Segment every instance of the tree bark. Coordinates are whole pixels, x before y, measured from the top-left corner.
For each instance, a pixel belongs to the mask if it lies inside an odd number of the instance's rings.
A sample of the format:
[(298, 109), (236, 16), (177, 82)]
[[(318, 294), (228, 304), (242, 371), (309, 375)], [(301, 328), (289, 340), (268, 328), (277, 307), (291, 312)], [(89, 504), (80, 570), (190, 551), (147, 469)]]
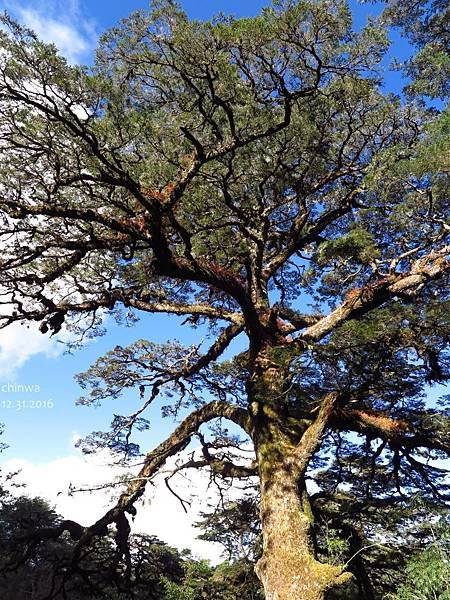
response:
[(264, 349), (255, 360), (253, 374), (249, 391), (254, 422), (254, 440), (260, 477), (261, 499), (260, 509), (263, 537), (263, 554), (256, 567), (256, 572), (264, 588), (266, 600), (323, 600), (325, 591), (348, 580), (351, 576), (339, 567), (321, 563), (316, 559), (312, 539), (313, 518), (304, 482), (304, 476), (308, 462), (318, 446), (327, 421), (332, 411), (335, 398), (330, 395), (325, 398), (316, 418), (306, 423), (287, 418), (285, 401), (289, 379), (289, 351), (284, 347)]
[(286, 469), (283, 468), (272, 474), (270, 481), (262, 484), (263, 496), (261, 502), (261, 514), (263, 534), (263, 554), (256, 567), (256, 572), (263, 585), (267, 600), (323, 600), (325, 591), (349, 579), (350, 574), (343, 574), (340, 567), (321, 563), (315, 559), (311, 536), (311, 517), (298, 493), (298, 486), (292, 479)]

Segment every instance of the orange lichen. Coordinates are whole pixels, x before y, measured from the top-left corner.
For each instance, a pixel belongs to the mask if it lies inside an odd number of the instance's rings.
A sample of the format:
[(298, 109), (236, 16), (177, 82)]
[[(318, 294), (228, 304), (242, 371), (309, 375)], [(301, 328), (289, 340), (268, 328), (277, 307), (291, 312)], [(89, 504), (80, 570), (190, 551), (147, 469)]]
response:
[(160, 191), (149, 188), (143, 187), (141, 187), (141, 191), (144, 196), (152, 200), (156, 200), (160, 202), (164, 202), (167, 198), (167, 193), (163, 191)]
[(383, 431), (391, 435), (396, 435), (400, 433), (403, 433), (409, 430), (409, 424), (405, 421), (394, 419), (382, 413), (377, 413), (369, 411), (357, 410), (352, 410), (353, 414), (357, 416), (362, 421), (367, 425)]
[(351, 290), (347, 293), (344, 299), (344, 302), (352, 302), (359, 299), (366, 300), (372, 297), (375, 291), (381, 288), (391, 281), (388, 277), (386, 277), (371, 283), (369, 283), (362, 287), (358, 287)]
[(344, 299), (345, 302), (351, 302), (357, 299), (361, 296), (362, 288), (356, 288), (351, 290), (346, 294), (346, 295)]
[(150, 188), (142, 186), (140, 190), (141, 192), (146, 198), (160, 202), (164, 202), (168, 200), (176, 186), (175, 182), (169, 182), (164, 188), (163, 190), (157, 190)]

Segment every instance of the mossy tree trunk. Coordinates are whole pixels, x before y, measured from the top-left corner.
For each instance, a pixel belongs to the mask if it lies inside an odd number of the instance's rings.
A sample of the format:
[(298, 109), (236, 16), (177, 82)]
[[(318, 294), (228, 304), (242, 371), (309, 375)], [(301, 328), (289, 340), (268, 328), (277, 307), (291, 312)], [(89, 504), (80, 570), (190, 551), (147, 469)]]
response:
[(289, 355), (286, 348), (264, 348), (255, 360), (252, 380), (249, 390), (254, 422), (254, 439), (260, 476), (261, 502), (260, 510), (263, 535), (263, 554), (256, 567), (257, 574), (262, 583), (267, 600), (323, 600), (326, 590), (347, 580), (351, 574), (342, 573), (342, 568), (321, 563), (316, 559), (312, 539), (313, 517), (309, 503), (304, 480), (306, 468), (311, 457), (317, 448), (329, 417), (336, 401), (336, 395), (330, 394), (325, 397), (314, 419), (302, 421), (291, 419), (286, 414), (285, 398), (289, 384)]

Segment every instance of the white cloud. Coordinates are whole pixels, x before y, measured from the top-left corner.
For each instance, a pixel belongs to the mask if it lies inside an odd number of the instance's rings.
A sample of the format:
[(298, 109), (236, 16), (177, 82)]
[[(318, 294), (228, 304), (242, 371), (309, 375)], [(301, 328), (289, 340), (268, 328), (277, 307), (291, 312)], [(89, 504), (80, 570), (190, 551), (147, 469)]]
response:
[(25, 25), (33, 30), (43, 41), (54, 43), (60, 51), (70, 62), (74, 63), (78, 62), (85, 54), (89, 52), (90, 46), (87, 40), (77, 31), (67, 24), (45, 17), (30, 9), (21, 9), (18, 11), (21, 20)]
[[(30, 496), (39, 496), (47, 500), (63, 517), (72, 519), (84, 525), (91, 525), (112, 506), (111, 490), (68, 494), (69, 486), (85, 488), (114, 480), (115, 476), (123, 474), (124, 470), (119, 467), (109, 467), (105, 455), (99, 455), (87, 458), (80, 455), (71, 455), (46, 463), (35, 463), (21, 459), (10, 459), (2, 465), (3, 472), (22, 470), (15, 481), (26, 484), (26, 493)], [(166, 487), (162, 476), (147, 486), (144, 502), (137, 506), (138, 513), (132, 524), (132, 531), (151, 534), (179, 549), (188, 548), (196, 555), (210, 560), (214, 563), (220, 562), (222, 549), (220, 545), (195, 539), (199, 532), (193, 525), (199, 518), (200, 512), (207, 510), (207, 501), (217, 499), (214, 489), (209, 487), (209, 478), (206, 472), (190, 470), (185, 477), (178, 475), (173, 478), (171, 485), (183, 499), (189, 499), (191, 503), (187, 514), (183, 510), (179, 501)], [(19, 493), (24, 491), (19, 487)]]
[(4, 329), (0, 330), (0, 378), (13, 377), (15, 371), (19, 368), (30, 358), (38, 353), (42, 353), (50, 357), (57, 356), (64, 348), (62, 344), (57, 342), (55, 338), (52, 338), (39, 332), (35, 324), (31, 324), (29, 328), (19, 323), (13, 323)]
[(35, 2), (18, 2), (14, 0), (5, 0), (2, 4), (12, 16), (31, 29), (45, 42), (54, 43), (70, 63), (79, 63), (89, 60), (89, 56), (96, 44), (97, 36), (94, 24), (83, 16), (76, 0), (65, 2), (58, 0)]

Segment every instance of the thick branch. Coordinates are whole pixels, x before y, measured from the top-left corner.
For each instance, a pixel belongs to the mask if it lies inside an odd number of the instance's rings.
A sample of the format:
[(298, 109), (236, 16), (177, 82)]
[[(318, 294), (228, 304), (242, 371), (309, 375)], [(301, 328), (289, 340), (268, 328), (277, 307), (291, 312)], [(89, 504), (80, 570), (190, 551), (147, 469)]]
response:
[(205, 467), (209, 467), (214, 475), (218, 475), (223, 478), (244, 478), (244, 479), (258, 475), (258, 467), (255, 462), (245, 465), (239, 465), (232, 462), (231, 460), (219, 458), (211, 454), (207, 458), (197, 459), (193, 458), (179, 465), (171, 472), (169, 477), (172, 477), (174, 474), (186, 469), (197, 469)]
[(230, 321), (237, 325), (243, 325), (243, 319), (240, 314), (206, 304), (182, 304), (174, 302), (159, 302), (147, 301), (137, 298), (129, 297), (125, 294), (122, 299), (125, 305), (150, 313), (164, 313), (180, 315), (195, 315), (202, 316), (214, 319), (221, 319), (226, 321)]
[(283, 319), (288, 321), (291, 325), (286, 325), (286, 331), (290, 330), (292, 332), (306, 327), (310, 327), (314, 325), (320, 321), (323, 317), (317, 315), (313, 315), (303, 314), (296, 311), (290, 308), (279, 306), (277, 306), (277, 311), (279, 316)]
[(409, 272), (391, 275), (375, 283), (350, 291), (342, 304), (315, 324), (307, 328), (301, 335), (302, 340), (317, 342), (346, 320), (360, 316), (375, 308), (380, 306), (385, 302), (396, 297), (401, 297), (411, 301), (428, 281), (442, 278), (445, 274), (450, 273), (450, 262), (447, 258), (450, 252), (450, 246), (448, 245), (438, 250), (434, 251), (414, 262)]
[(311, 423), (302, 436), (292, 455), (292, 462), (299, 478), (304, 473), (311, 458), (320, 446), (322, 436), (335, 409), (339, 396), (336, 392), (332, 392), (323, 399), (316, 419)]
[(245, 410), (225, 402), (214, 401), (193, 412), (179, 425), (169, 437), (146, 456), (144, 463), (136, 478), (130, 483), (127, 489), (120, 497), (116, 505), (94, 524), (86, 530), (79, 543), (80, 547), (87, 545), (99, 530), (103, 530), (107, 525), (115, 521), (118, 515), (123, 513), (124, 511), (134, 513), (134, 504), (143, 494), (148, 480), (155, 476), (169, 458), (187, 447), (193, 434), (205, 423), (216, 418), (221, 417), (229, 419), (248, 432), (250, 428), (249, 416)]
[(341, 409), (336, 411), (331, 420), (332, 427), (337, 430), (351, 431), (386, 440), (394, 447), (401, 447), (406, 449), (421, 448), (419, 447), (435, 450), (440, 450), (450, 454), (450, 443), (444, 439), (440, 439), (437, 435), (427, 434), (415, 429), (411, 424), (406, 421), (392, 418), (381, 412), (353, 409)]
[(200, 357), (195, 363), (185, 368), (183, 372), (184, 377), (200, 372), (202, 368), (218, 358), (228, 346), (233, 339), (243, 331), (242, 325), (236, 325), (232, 324), (222, 331), (218, 337), (205, 354)]
[[(144, 463), (136, 478), (133, 478), (126, 491), (122, 493), (115, 506), (90, 527), (85, 528), (72, 521), (65, 521), (56, 527), (36, 530), (29, 538), (36, 542), (57, 538), (66, 530), (78, 541), (73, 558), (73, 565), (77, 563), (83, 549), (89, 545), (95, 536), (108, 535), (108, 525), (116, 524), (117, 530), (122, 533), (128, 529), (124, 525), (125, 513), (135, 514), (134, 504), (143, 494), (148, 481), (157, 474), (164, 465), (169, 457), (173, 456), (187, 447), (192, 437), (204, 423), (219, 417), (229, 419), (248, 432), (251, 428), (248, 413), (243, 409), (225, 402), (214, 401), (192, 412), (174, 431), (169, 437), (146, 456)], [(121, 540), (121, 546), (124, 546), (124, 540)]]

